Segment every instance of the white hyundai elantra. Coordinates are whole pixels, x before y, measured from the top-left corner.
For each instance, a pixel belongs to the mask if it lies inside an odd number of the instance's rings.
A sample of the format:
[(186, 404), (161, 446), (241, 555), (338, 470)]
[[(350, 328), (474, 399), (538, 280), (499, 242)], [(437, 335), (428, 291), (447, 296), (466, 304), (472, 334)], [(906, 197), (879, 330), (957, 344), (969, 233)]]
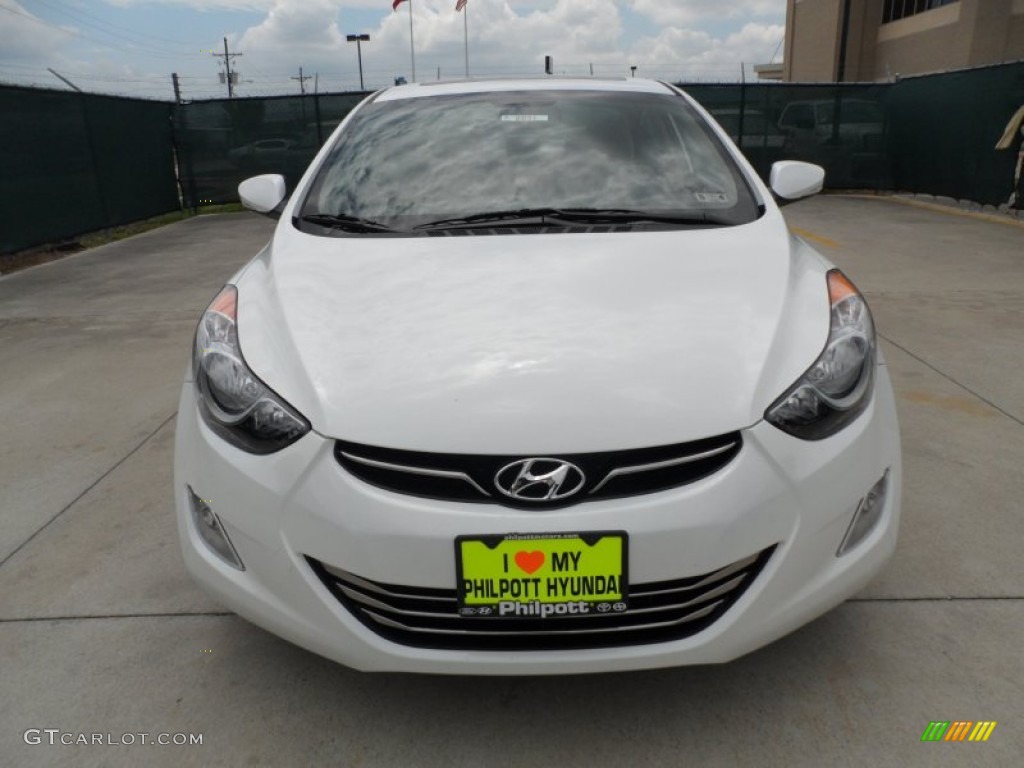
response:
[(901, 461), (894, 398), (868, 306), (852, 282), (788, 230), (777, 204), (820, 191), (823, 171), (802, 163), (776, 163), (768, 189), (718, 126), (683, 92), (655, 81), (544, 80), (400, 86), (369, 96), (338, 128), (288, 198), (281, 176), (258, 176), (239, 185), (242, 203), (280, 219), (268, 246), (227, 282), (200, 319), (178, 413), (175, 464), (176, 506), (185, 561), (193, 577), (232, 610), (286, 639), (357, 669), (482, 674), (578, 673), (729, 661), (792, 631), (862, 589), (894, 551), (900, 517)]

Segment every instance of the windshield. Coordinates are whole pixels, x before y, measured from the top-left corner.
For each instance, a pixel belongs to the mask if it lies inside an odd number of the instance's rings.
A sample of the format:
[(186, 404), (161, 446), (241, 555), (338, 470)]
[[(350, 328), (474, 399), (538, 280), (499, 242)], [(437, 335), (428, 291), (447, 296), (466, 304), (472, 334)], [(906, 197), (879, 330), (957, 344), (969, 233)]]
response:
[[(663, 216), (663, 220), (645, 224), (658, 229), (674, 225), (664, 217), (677, 216), (681, 225), (712, 217), (720, 224), (743, 224), (758, 217), (758, 206), (734, 162), (686, 100), (676, 95), (577, 90), (480, 93), (412, 98), (366, 104), (353, 116), (317, 174), (295, 223), (316, 233), (327, 217), (356, 218), (374, 223), (358, 234), (379, 233), (379, 226), (401, 231), (493, 212), (525, 212), (543, 209), (637, 212)], [(319, 222), (308, 227), (303, 220)]]

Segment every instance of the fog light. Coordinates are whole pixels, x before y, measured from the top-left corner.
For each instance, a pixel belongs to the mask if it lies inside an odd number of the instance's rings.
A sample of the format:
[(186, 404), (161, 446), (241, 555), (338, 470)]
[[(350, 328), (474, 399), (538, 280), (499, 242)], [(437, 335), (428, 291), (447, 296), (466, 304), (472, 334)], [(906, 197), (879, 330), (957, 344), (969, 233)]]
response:
[(200, 536), (210, 550), (228, 564), (240, 570), (245, 569), (233, 545), (218, 518), (205, 501), (197, 496), (191, 487), (187, 486), (193, 523)]
[(871, 532), (879, 520), (885, 505), (888, 486), (889, 470), (887, 469), (880, 480), (870, 489), (868, 493), (860, 502), (836, 555), (841, 556), (852, 549)]

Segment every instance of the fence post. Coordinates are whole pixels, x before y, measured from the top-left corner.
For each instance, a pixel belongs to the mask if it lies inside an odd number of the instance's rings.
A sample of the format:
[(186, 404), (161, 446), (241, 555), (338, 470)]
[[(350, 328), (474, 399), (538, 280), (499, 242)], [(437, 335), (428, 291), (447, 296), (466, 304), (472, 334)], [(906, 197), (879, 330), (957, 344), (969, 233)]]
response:
[(177, 129), (175, 115), (176, 109), (180, 103), (179, 99), (174, 104), (170, 105), (168, 112), (168, 118), (170, 123), (171, 133), (171, 145), (174, 169), (175, 184), (179, 203), (179, 210), (184, 210), (185, 206), (185, 198), (181, 172), (181, 156), (180, 143), (177, 137)]
[(79, 100), (82, 117), (82, 121), (86, 136), (92, 170), (93, 179), (99, 205), (105, 229), (109, 229), (112, 225), (111, 218), (103, 183), (100, 177), (100, 171), (93, 132), (92, 123), (89, 117), (89, 111), (87, 97), (84, 92), (79, 92)]
[(738, 122), (738, 128), (737, 145), (742, 151), (743, 147), (744, 128), (745, 118), (746, 94), (745, 67), (745, 63), (741, 63), (741, 73), (740, 100)]
[(323, 146), (323, 142), (321, 120), (321, 116), (319, 100), (319, 94), (314, 92), (314, 110), (316, 122), (316, 127), (318, 143), (318, 148)]
[[(192, 160), (192, 156), (188, 144), (188, 136), (187, 115), (189, 104), (175, 104), (172, 109), (172, 124), (180, 128), (180, 139), (178, 139), (179, 155), (179, 161), (184, 159), (184, 183), (179, 179), (183, 195), (183, 206), (195, 213), (197, 208), (197, 199), (195, 184), (195, 175)], [(179, 164), (178, 171), (180, 175), (182, 169)], [(178, 136), (177, 131), (174, 136)]]

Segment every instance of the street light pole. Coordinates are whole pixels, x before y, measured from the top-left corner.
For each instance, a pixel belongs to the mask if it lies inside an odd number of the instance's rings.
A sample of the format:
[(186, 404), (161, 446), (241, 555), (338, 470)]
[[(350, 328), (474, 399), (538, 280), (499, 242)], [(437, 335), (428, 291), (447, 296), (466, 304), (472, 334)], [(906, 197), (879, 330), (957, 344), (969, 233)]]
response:
[(365, 91), (361, 53), (361, 42), (368, 42), (370, 38), (369, 34), (364, 34), (356, 35), (350, 34), (346, 36), (347, 42), (356, 42), (357, 46), (357, 52), (359, 65), (360, 83), (360, 90)]

